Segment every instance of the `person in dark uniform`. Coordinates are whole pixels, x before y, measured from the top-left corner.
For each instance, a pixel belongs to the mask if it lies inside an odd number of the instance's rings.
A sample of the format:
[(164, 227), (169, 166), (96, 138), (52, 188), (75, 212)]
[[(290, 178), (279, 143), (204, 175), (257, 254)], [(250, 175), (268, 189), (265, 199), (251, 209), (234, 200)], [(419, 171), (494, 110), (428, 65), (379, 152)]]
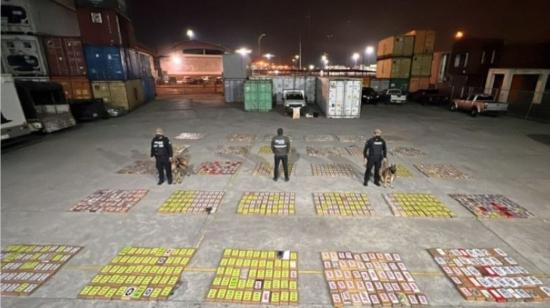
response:
[(374, 181), (375, 185), (380, 186), (380, 174), (379, 174), (382, 162), (386, 157), (387, 152), (386, 149), (386, 143), (381, 136), (382, 132), (380, 129), (374, 129), (374, 137), (371, 138), (366, 142), (363, 153), (366, 165), (366, 171), (364, 177), (364, 181), (363, 185), (367, 187), (370, 175), (374, 166)]
[(289, 138), (283, 135), (283, 128), (278, 128), (277, 132), (277, 136), (272, 138), (271, 147), (272, 151), (274, 154), (274, 176), (273, 180), (277, 182), (279, 175), (279, 165), (282, 160), (284, 172), (285, 177), (285, 181), (289, 181), (288, 166), (288, 154), (290, 150), (290, 142)]
[(151, 158), (156, 158), (156, 167), (158, 172), (159, 178), (158, 185), (160, 185), (164, 182), (164, 178), (165, 172), (168, 184), (172, 184), (172, 175), (171, 164), (173, 152), (171, 142), (167, 137), (163, 135), (163, 131), (161, 128), (157, 128), (155, 137), (152, 139), (151, 146)]

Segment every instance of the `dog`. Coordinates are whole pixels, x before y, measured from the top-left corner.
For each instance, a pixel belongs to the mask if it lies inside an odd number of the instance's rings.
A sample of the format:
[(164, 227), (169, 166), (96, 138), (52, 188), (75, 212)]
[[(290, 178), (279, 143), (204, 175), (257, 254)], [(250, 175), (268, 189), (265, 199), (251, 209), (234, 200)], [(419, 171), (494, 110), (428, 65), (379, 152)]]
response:
[(393, 187), (393, 183), (397, 176), (397, 168), (396, 164), (389, 164), (388, 160), (386, 158), (382, 163), (382, 167), (380, 170), (380, 178), (382, 182), (384, 187), (386, 188), (389, 184), (392, 189)]

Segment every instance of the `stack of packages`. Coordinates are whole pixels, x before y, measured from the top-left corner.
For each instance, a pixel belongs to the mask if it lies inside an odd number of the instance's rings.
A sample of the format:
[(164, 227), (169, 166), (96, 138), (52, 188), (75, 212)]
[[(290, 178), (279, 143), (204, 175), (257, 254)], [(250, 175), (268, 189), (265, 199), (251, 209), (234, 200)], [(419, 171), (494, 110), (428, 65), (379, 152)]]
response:
[(88, 72), (88, 76), (91, 81), (94, 98), (101, 98), (106, 105), (120, 108), (126, 111), (130, 111), (140, 106), (146, 101), (153, 99), (155, 95), (153, 73), (153, 56), (137, 44), (132, 23), (126, 16), (126, 6), (125, 1), (105, 1), (77, 0), (77, 15), (83, 42)]

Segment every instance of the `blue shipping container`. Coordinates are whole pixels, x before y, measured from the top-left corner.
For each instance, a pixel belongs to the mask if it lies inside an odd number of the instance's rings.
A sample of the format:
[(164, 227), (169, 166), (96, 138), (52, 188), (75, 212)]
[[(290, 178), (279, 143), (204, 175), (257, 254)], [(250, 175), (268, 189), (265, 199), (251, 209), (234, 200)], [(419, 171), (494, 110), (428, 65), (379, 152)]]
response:
[(150, 101), (154, 99), (155, 97), (155, 82), (153, 78), (149, 77), (144, 77), (142, 80), (145, 96), (146, 101)]
[(88, 69), (88, 76), (90, 80), (127, 80), (128, 78), (126, 53), (123, 48), (113, 47), (105, 47), (85, 46), (85, 53)]

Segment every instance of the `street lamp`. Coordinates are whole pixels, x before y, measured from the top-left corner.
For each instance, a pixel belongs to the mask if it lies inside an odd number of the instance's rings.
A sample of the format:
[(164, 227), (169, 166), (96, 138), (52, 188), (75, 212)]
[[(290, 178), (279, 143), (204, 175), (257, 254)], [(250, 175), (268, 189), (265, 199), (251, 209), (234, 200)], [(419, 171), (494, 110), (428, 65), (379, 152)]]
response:
[(457, 31), (455, 34), (455, 39), (462, 39), (464, 36), (464, 32), (462, 31)]
[(240, 55), (244, 57), (248, 55), (253, 51), (245, 47), (242, 47), (236, 50), (236, 52), (240, 54)]
[(370, 57), (373, 53), (374, 55), (374, 47), (372, 46), (367, 46), (365, 49), (365, 53), (366, 57), (365, 58), (367, 63), (365, 64), (369, 65), (370, 63), (369, 64)]
[(186, 34), (190, 41), (191, 40), (194, 38), (194, 31), (190, 29), (189, 28), (186, 32)]
[(271, 60), (274, 56), (273, 54), (268, 53), (263, 55), (267, 60)]
[(355, 52), (354, 54), (353, 52), (352, 58), (354, 62), (354, 67), (357, 67), (357, 61), (358, 61), (360, 57), (359, 53)]
[(315, 68), (315, 66), (311, 64), (310, 64), (308, 68), (310, 69), (308, 70), (314, 70)]

